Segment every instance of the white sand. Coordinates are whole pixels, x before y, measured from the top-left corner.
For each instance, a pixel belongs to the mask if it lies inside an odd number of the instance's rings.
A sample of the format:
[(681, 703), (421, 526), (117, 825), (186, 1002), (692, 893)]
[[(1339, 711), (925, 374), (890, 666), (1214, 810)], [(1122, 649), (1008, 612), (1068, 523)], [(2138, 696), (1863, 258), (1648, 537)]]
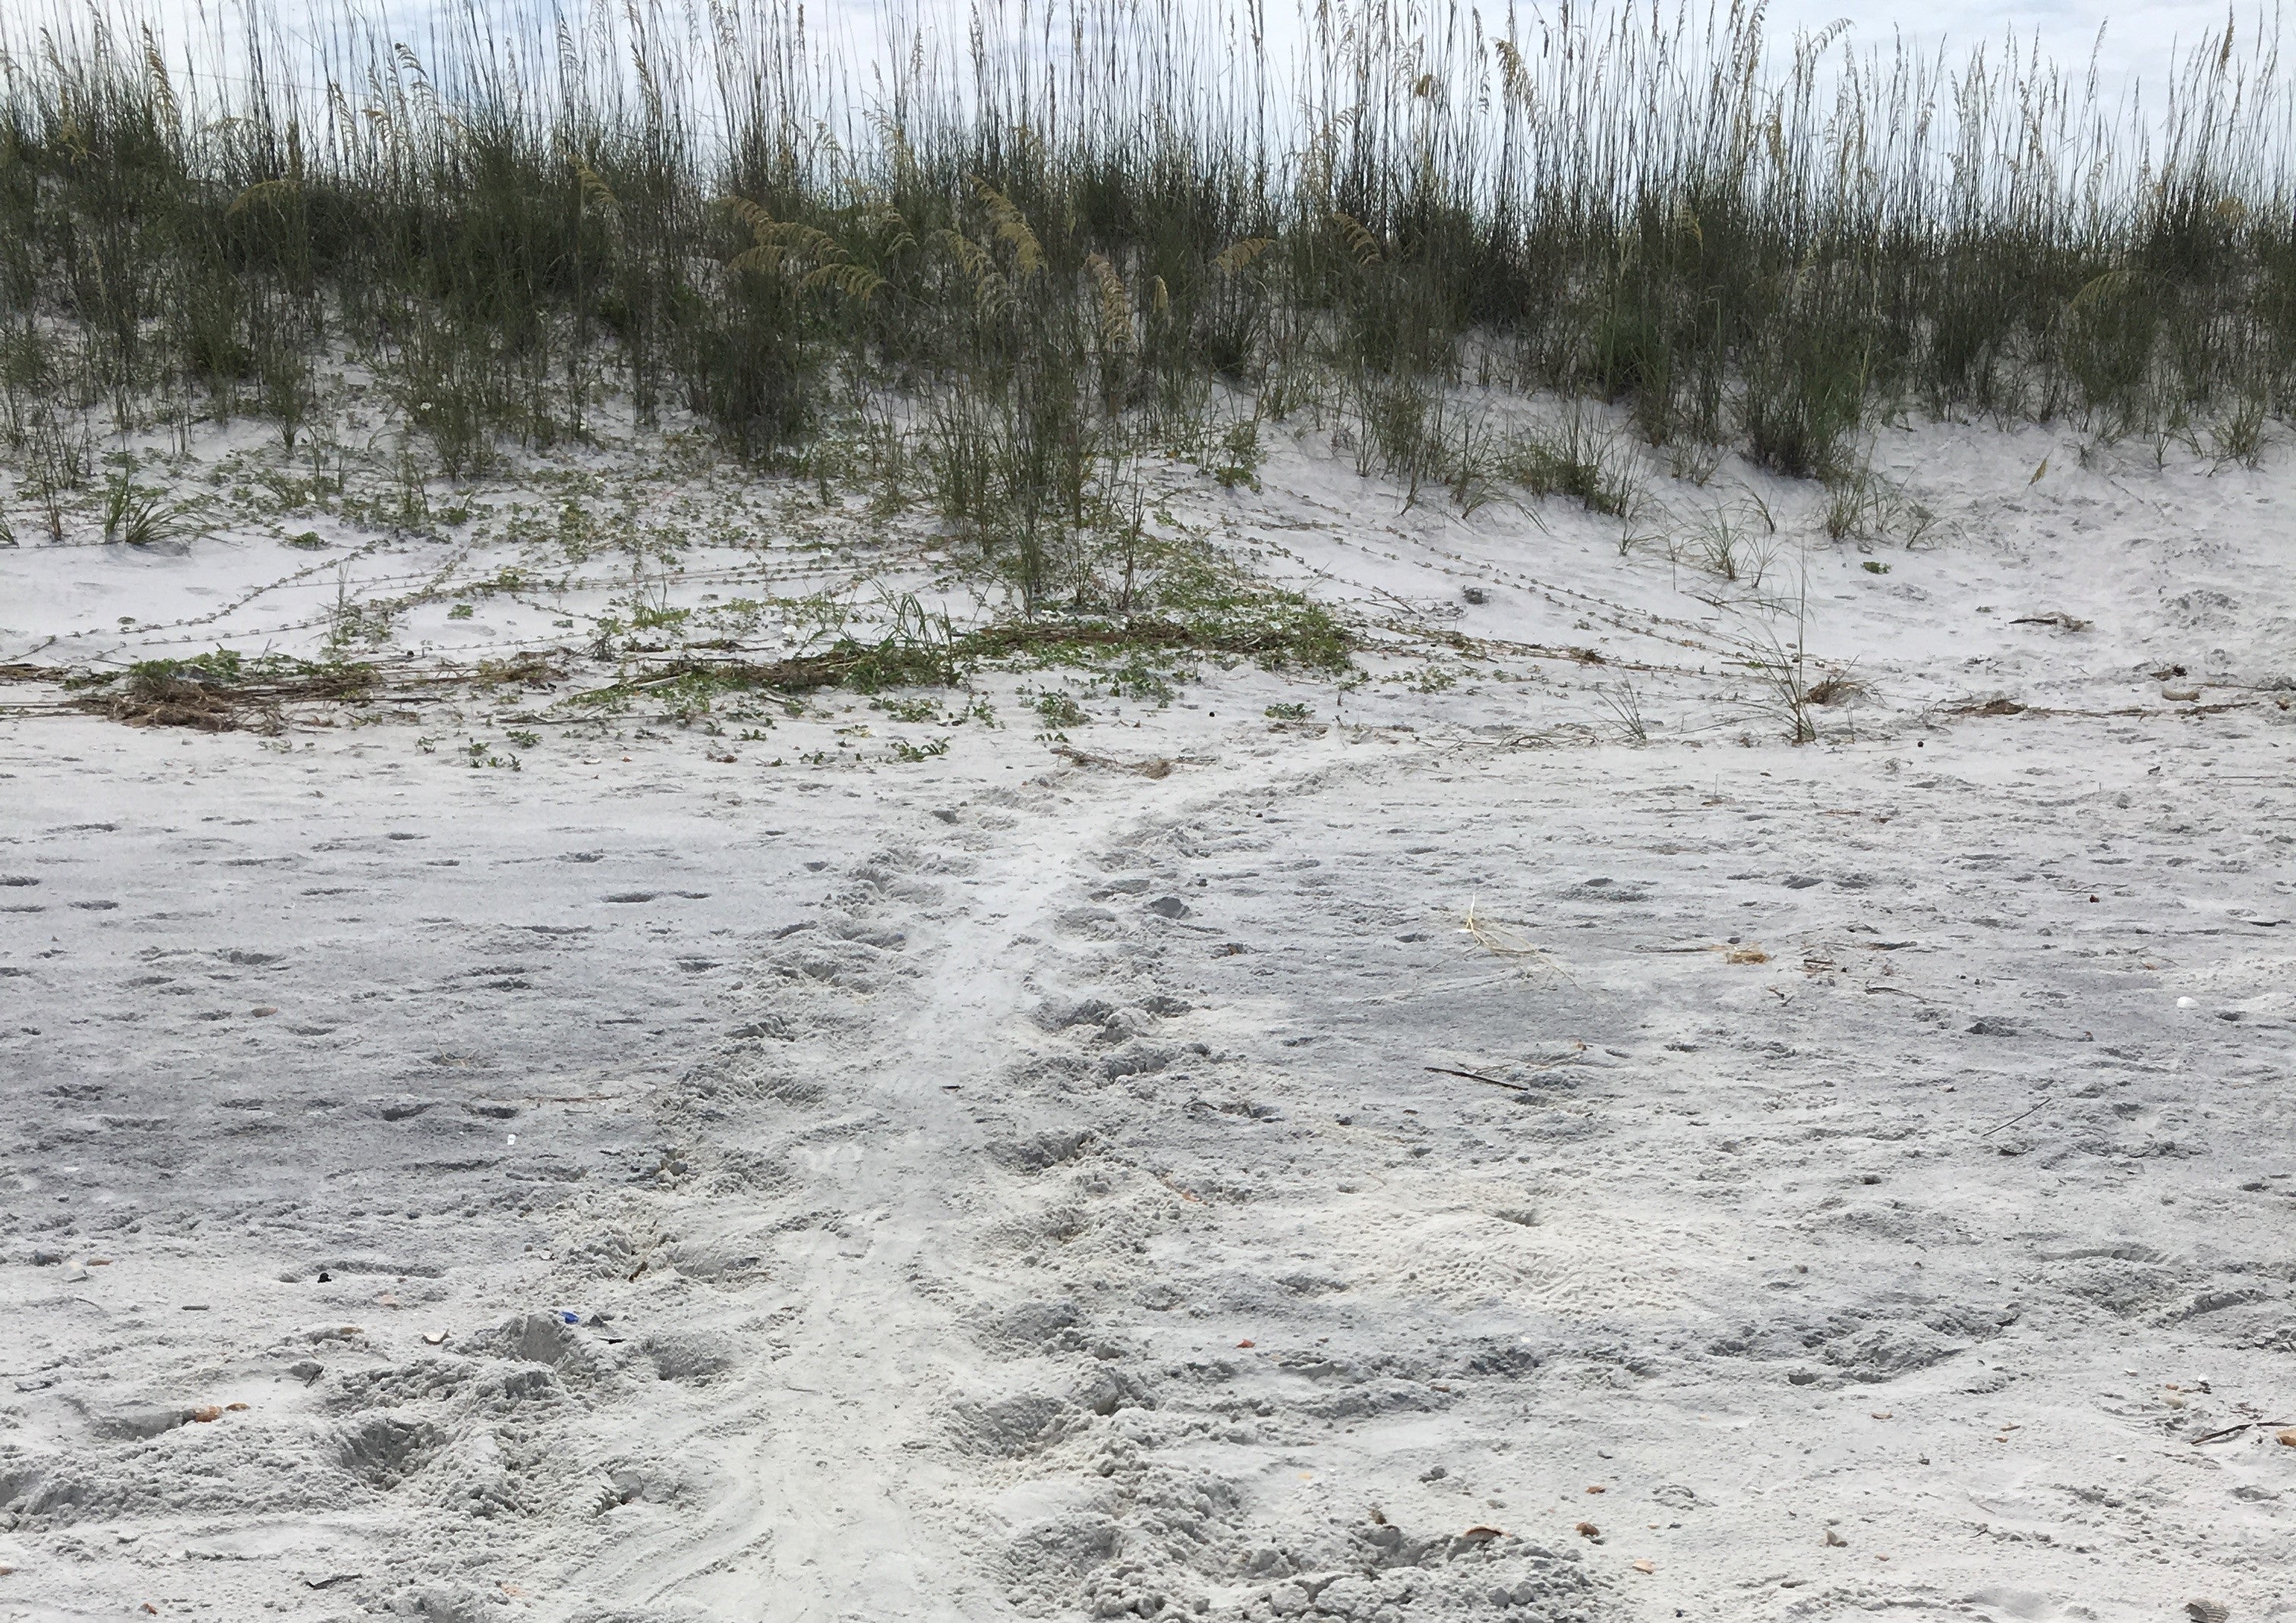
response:
[[(1939, 522), (1921, 549), (1808, 543), (1809, 641), (1871, 690), (1800, 749), (1728, 657), (1733, 636), (1786, 635), (1818, 496), (1738, 472), (1667, 497), (1678, 535), (1737, 478), (1781, 523), (1768, 606), (1576, 512), (1410, 513), (1325, 457), (1287, 451), (1255, 496), (1175, 472), (1180, 510), (1375, 629), (1354, 690), (1212, 665), (1169, 706), (1104, 699), (1055, 756), (1010, 676), (980, 683), (1002, 725), (906, 725), (837, 696), (748, 742), (645, 718), (561, 729), (545, 695), (405, 699), (413, 720), (207, 737), (56, 713), (38, 683), (1, 687), (0, 1077), (9, 1090), (0, 1616), (685, 1619), (1077, 1617), (2172, 1619), (2207, 1596), (2241, 1619), (2296, 1617), (2296, 1247), (2290, 1074), (2296, 484), (2284, 449), (2259, 474), (1978, 430), (1932, 429), (1883, 449)], [(346, 596), (509, 557), (329, 531), (316, 560), (277, 548), (291, 517), (155, 557), (88, 546), (0, 552), (0, 657), (80, 662), (234, 643), (309, 652)], [(547, 639), (607, 591), (409, 608), (398, 646), (478, 653)], [(756, 552), (686, 556), (685, 597), (932, 570), (918, 555), (806, 553), (779, 530)], [(525, 724), (544, 735), (514, 771), (466, 765)], [(1631, 663), (1652, 741), (1622, 743), (1614, 702)], [(945, 756), (895, 761), (887, 741), (947, 737)]]

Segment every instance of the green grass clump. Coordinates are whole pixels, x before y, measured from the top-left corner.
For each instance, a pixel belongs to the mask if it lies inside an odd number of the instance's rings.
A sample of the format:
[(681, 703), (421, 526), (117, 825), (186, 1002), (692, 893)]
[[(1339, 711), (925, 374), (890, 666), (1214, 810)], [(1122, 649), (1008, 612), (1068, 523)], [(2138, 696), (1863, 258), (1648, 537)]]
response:
[(174, 682), (188, 682), (219, 689), (237, 689), (266, 696), (324, 699), (357, 697), (374, 687), (381, 675), (372, 663), (345, 661), (309, 661), (280, 655), (247, 655), (237, 650), (220, 647), (201, 655), (133, 662), (124, 672), (98, 671), (78, 671), (63, 679), (68, 690), (122, 686), (132, 691), (146, 691)]

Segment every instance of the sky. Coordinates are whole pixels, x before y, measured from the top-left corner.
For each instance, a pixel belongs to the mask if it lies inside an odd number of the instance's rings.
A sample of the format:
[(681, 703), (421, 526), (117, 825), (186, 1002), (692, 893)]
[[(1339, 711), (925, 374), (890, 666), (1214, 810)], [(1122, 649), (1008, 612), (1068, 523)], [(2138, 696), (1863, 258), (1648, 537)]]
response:
[[(1887, 52), (1898, 38), (1924, 54), (1943, 47), (1951, 61), (1979, 44), (1995, 47), (2010, 32), (2073, 70), (2087, 68), (2093, 50), (2105, 87), (2116, 95), (2136, 81), (2150, 87), (2161, 81), (2172, 53), (2223, 27), (2228, 14), (2221, 0), (2059, 0), (2005, 6), (1973, 0), (1772, 0), (1768, 12), (1773, 46), (1783, 46), (1796, 29), (1818, 29), (1838, 20), (1848, 23), (1848, 44)], [(435, 13), (465, 3), (455, 0), (270, 0), (271, 10), (292, 33), (308, 37), (346, 9), (389, 19), (393, 34), (419, 44), (430, 37)], [(851, 63), (873, 55), (886, 7), (882, 0), (806, 0), (808, 29), (816, 42), (846, 41), (839, 54)], [(98, 0), (98, 4), (154, 20), (171, 61), (180, 61), (201, 36), (211, 37), (218, 4), (227, 16), (234, 0)], [(85, 16), (87, 0), (0, 0), (0, 36), (18, 37), (52, 12)], [(969, 0), (904, 0), (908, 9), (948, 19), (952, 40), (963, 39)], [(478, 0), (497, 19), (548, 18), (554, 0)], [(1283, 38), (1286, 16), (1308, 0), (1265, 0), (1274, 39)], [(2254, 38), (2261, 0), (2236, 0), (2244, 54)], [(1218, 12), (1230, 0), (1162, 0), (1179, 14)], [(1554, 11), (1529, 0), (1514, 0), (1525, 17)], [(1484, 0), (1486, 17), (1502, 16), (1508, 0)], [(1578, 11), (1600, 14), (1606, 0), (1579, 0)], [(586, 0), (555, 0), (577, 11)]]
[(1774, 27), (1817, 29), (1839, 18), (1849, 21), (1854, 40), (1883, 45), (1900, 33), (1912, 41), (1932, 47), (1941, 43), (1956, 48), (1998, 39), (2009, 29), (2026, 39), (2039, 38), (2046, 52), (2066, 64), (2085, 61), (2104, 29), (2100, 64), (2113, 74), (2144, 70), (2165, 61), (2173, 45), (2222, 28), (2226, 7), (2202, 0), (2154, 0), (2150, 4), (2104, 4), (2094, 0), (2063, 0), (2054, 4), (2006, 5), (1947, 0), (1917, 5), (1892, 4), (1873, 0), (1828, 4), (1824, 0), (1782, 0), (1769, 11)]

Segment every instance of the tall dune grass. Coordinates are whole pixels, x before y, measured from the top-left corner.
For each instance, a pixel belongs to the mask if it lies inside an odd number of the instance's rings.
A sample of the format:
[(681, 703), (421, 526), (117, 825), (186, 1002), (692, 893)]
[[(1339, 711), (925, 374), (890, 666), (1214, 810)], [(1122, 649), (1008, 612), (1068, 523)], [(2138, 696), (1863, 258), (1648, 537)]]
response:
[(1458, 383), (1620, 401), (1651, 442), (1734, 446), (1785, 474), (1828, 474), (1877, 414), (2073, 419), (2097, 434), (2177, 431), (2204, 421), (2243, 446), (2296, 399), (2296, 216), (2286, 95), (2270, 35), (2227, 32), (2165, 73), (2152, 103), (2106, 102), (2094, 84), (2008, 47), (1954, 61), (1855, 50), (1831, 33), (1770, 45), (1759, 10), (1482, 14), (1390, 0), (1317, 6), (1297, 54), (1273, 51), (1254, 0), (1219, 13), (1145, 0), (1078, 0), (1050, 12), (987, 0), (963, 39), (891, 29), (886, 61), (856, 63), (807, 38), (787, 0), (582, 14), (537, 32), (519, 12), (468, 10), (416, 50), (341, 12), (314, 53), (283, 51), (279, 20), (253, 3), (225, 73), (167, 55), (148, 34), (76, 12), (6, 40), (0, 89), (0, 433), (34, 498), (86, 478), (92, 434), (238, 413), (306, 434), (324, 368), (354, 360), (383, 380), (416, 446), (448, 478), (473, 474), (507, 445), (584, 437), (610, 394), (645, 420), (691, 412), (744, 454), (783, 465), (862, 448), (1009, 548), (1037, 594), (1048, 539), (1109, 520), (1113, 465), (1152, 444), (1249, 465), (1259, 422), (1311, 411), (1356, 434), (1365, 468), (1465, 483), (1479, 431), (1452, 404)]

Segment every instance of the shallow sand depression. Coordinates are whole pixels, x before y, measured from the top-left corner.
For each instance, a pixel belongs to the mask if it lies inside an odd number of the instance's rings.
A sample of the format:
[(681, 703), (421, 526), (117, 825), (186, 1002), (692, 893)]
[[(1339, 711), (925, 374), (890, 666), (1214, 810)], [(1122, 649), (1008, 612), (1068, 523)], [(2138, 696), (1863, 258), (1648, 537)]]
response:
[[(1935, 432), (1897, 449), (1955, 527), (1924, 551), (1817, 550), (1808, 635), (1872, 690), (1861, 716), (1802, 747), (1726, 688), (1678, 571), (1521, 519), (1406, 514), (1302, 451), (1220, 503), (1228, 538), (1360, 620), (1483, 639), (1457, 679), (1355, 688), (1210, 666), (1168, 706), (1131, 697), (1059, 741), (1036, 736), (1018, 672), (975, 678), (996, 715), (914, 760), (848, 732), (876, 713), (832, 696), (751, 743), (663, 725), (554, 729), (509, 772), (430, 738), (431, 718), (221, 734), (116, 725), (28, 680), (0, 729), (0, 1071), (9, 1102), (0, 1614), (616, 1619), (1069, 1617), (2173, 1619), (2207, 1600), (2237, 1619), (2289, 1617), (2296, 1493), (2296, 1176), (2289, 1095), (2292, 866), (2286, 474), (2133, 466), (2028, 484), (2046, 438)], [(134, 570), (147, 622), (218, 552), (165, 560), (86, 548), (6, 551), (11, 656), (115, 618), (78, 584)], [(1648, 742), (1628, 742), (1602, 686), (1644, 662)], [(1603, 639), (1600, 666), (1523, 651)]]

